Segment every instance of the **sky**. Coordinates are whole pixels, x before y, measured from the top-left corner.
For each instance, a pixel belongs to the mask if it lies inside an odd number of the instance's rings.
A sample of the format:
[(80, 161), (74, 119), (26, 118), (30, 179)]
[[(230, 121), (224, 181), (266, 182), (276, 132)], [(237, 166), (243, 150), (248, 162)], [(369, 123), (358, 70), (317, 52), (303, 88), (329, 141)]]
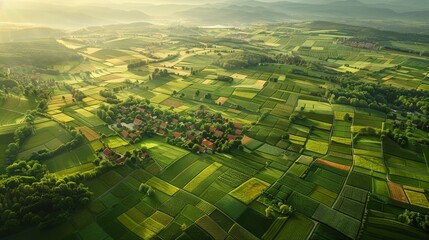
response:
[[(108, 3), (120, 4), (121, 3), (145, 3), (158, 5), (161, 4), (191, 4), (195, 5), (207, 3), (220, 2), (229, 2), (246, 1), (244, 0), (75, 0), (71, 2), (77, 4), (96, 4), (102, 2), (103, 4)], [(0, 0), (0, 4), (3, 2), (29, 1), (33, 2), (54, 3), (59, 3), (63, 4), (68, 1), (60, 0)], [(287, 0), (285, 1), (308, 3), (308, 2), (317, 3), (323, 3), (337, 1), (342, 1), (340, 0)], [(367, 3), (381, 3), (386, 2), (399, 1), (397, 0), (359, 0)], [(280, 1), (282, 0), (258, 0), (264, 2), (273, 2)]]

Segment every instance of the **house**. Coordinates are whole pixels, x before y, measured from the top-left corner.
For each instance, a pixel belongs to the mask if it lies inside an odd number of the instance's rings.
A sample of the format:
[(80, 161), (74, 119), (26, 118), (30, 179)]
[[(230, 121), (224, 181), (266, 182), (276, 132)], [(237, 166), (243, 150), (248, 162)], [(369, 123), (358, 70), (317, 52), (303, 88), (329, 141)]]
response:
[(192, 132), (191, 131), (187, 131), (187, 133), (186, 134), (188, 139), (192, 140), (194, 137)]
[(162, 135), (166, 134), (165, 133), (165, 131), (161, 129), (161, 131), (160, 129), (158, 133)]
[(136, 135), (132, 133), (131, 132), (128, 136), (133, 139), (135, 136)]
[(124, 129), (121, 133), (121, 134), (124, 138), (128, 137), (128, 132), (125, 130)]
[(164, 122), (163, 121), (160, 125), (161, 128), (166, 128), (168, 125), (168, 123)]
[(177, 119), (173, 119), (172, 122), (173, 124), (177, 124), (178, 122), (178, 120)]
[(114, 121), (118, 124), (122, 123), (121, 122), (121, 119), (118, 118)]
[(140, 154), (140, 158), (144, 160), (145, 159), (150, 155), (146, 152), (144, 152)]
[(135, 120), (134, 118), (134, 124), (136, 125), (140, 125), (144, 122), (141, 120), (136, 118)]
[(236, 139), (236, 136), (231, 134), (228, 134), (227, 139), (228, 137), (228, 141), (232, 141)]
[(178, 132), (174, 132), (173, 135), (174, 138), (181, 138), (181, 134)]
[(212, 126), (209, 127), (209, 132), (213, 132), (212, 133), (216, 131), (216, 127)]
[(222, 137), (224, 133), (221, 131), (215, 131), (214, 135), (219, 138), (220, 137)]
[(198, 149), (199, 153), (205, 153), (206, 151), (205, 147), (201, 146), (200, 145)]
[(109, 148), (105, 148), (103, 151), (103, 153), (104, 157), (110, 160), (111, 158), (115, 156), (115, 153)]
[(238, 129), (235, 131), (236, 136), (237, 135), (242, 135), (242, 130)]
[(212, 150), (216, 149), (215, 148), (215, 147), (214, 143), (206, 139), (205, 138), (202, 142), (202, 146), (203, 145), (209, 149)]
[(238, 129), (242, 129), (242, 125), (238, 123), (234, 123), (233, 121), (232, 125), (233, 123), (234, 128)]
[(143, 108), (137, 107), (137, 110), (141, 112), (145, 112), (145, 109)]
[(119, 165), (123, 165), (125, 163), (126, 159), (125, 157), (120, 157), (122, 158), (118, 158), (116, 161), (115, 159), (115, 163)]

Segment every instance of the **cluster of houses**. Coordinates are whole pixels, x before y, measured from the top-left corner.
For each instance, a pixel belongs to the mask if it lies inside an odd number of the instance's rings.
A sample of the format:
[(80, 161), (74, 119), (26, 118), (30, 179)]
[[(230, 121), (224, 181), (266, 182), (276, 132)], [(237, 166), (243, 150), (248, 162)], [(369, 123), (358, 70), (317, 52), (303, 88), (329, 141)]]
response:
[(176, 131), (171, 134), (172, 142), (176, 143), (176, 145), (180, 145), (180, 143), (191, 149), (195, 146), (198, 148), (193, 150), (195, 150), (199, 153), (203, 153), (207, 152), (212, 153), (215, 151), (220, 151), (222, 146), (226, 146), (224, 148), (238, 147), (241, 143), (241, 139), (243, 135), (242, 125), (237, 123), (232, 123), (227, 127), (221, 125), (222, 128), (228, 128), (226, 129), (218, 129), (214, 126), (209, 126), (207, 130), (204, 127), (202, 131), (191, 127), (191, 128), (184, 133), (178, 132)]
[[(111, 149), (109, 147), (105, 147), (103, 151), (100, 154), (103, 158), (112, 162), (118, 165), (123, 165), (127, 159), (127, 157), (125, 156), (123, 156), (115, 152)], [(136, 156), (141, 160), (145, 160), (150, 158), (148, 151), (144, 150), (142, 150), (138, 152), (137, 151)]]
[(197, 145), (199, 153), (219, 151), (222, 147), (224, 149), (238, 146), (243, 135), (243, 126), (238, 123), (230, 122), (219, 113), (211, 113), (205, 110), (199, 110), (192, 113), (186, 113), (180, 114), (169, 111), (162, 111), (150, 105), (141, 103), (138, 106), (122, 104), (112, 109), (116, 117), (114, 127), (117, 132), (125, 139), (131, 142), (136, 142), (140, 141), (145, 137), (150, 137), (156, 134), (168, 137), (171, 141), (169, 142), (189, 148), (195, 148)]

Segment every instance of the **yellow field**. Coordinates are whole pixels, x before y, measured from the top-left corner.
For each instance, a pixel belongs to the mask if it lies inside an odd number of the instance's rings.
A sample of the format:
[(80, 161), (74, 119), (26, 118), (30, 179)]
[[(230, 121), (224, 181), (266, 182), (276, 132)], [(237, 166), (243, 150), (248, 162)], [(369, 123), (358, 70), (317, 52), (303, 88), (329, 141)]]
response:
[(220, 97), (215, 101), (216, 103), (217, 104), (223, 105), (228, 99), (227, 97)]
[(426, 197), (424, 193), (422, 192), (415, 191), (411, 190), (408, 188), (409, 189), (404, 189), (407, 196), (407, 197), (412, 205), (415, 205), (420, 206), (425, 208), (429, 208), (429, 202)]
[(235, 189), (230, 192), (229, 194), (235, 198), (246, 204), (249, 204), (259, 196), (264, 191), (270, 186), (270, 184), (259, 179), (255, 178), (252, 178), (242, 184)]
[(214, 83), (216, 81), (212, 80), (206, 80), (201, 84), (209, 85)]
[(80, 114), (85, 117), (89, 118), (90, 117), (94, 117), (95, 115), (90, 112), (87, 111), (83, 109), (78, 109), (74, 111)]
[(333, 137), (332, 136), (331, 140), (338, 143), (342, 143), (344, 144), (351, 145), (352, 141), (351, 138), (334, 137)]
[(191, 192), (196, 188), (198, 187), (200, 183), (222, 166), (222, 164), (218, 163), (214, 162), (216, 163), (213, 163), (202, 171), (185, 186), (184, 189), (190, 192)]
[(160, 191), (170, 196), (174, 195), (178, 190), (179, 192), (179, 188), (176, 187), (156, 177), (153, 177), (147, 181), (147, 184)]
[(52, 117), (58, 121), (66, 123), (69, 122), (74, 121), (75, 119), (63, 113), (61, 113), (59, 114), (53, 115)]
[(164, 101), (170, 97), (169, 95), (163, 94), (161, 93), (151, 98), (150, 101), (154, 103), (158, 103), (158, 104)]
[(231, 75), (232, 78), (242, 80), (248, 77), (246, 76), (248, 75), (244, 75), (236, 73), (236, 74)]
[(305, 149), (306, 147), (306, 150), (321, 154), (323, 155), (327, 153), (328, 149), (328, 144), (326, 143), (313, 140), (308, 140)]
[(91, 142), (100, 138), (100, 135), (91, 129), (85, 126), (83, 127), (78, 127), (77, 129), (81, 131), (81, 132), (88, 140), (89, 141)]

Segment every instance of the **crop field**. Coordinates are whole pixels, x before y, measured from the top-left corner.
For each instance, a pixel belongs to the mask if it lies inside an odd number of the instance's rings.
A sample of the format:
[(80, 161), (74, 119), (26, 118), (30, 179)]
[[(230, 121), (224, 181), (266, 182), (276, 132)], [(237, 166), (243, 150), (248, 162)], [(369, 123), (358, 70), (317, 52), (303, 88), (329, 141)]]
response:
[(159, 162), (157, 162), (163, 166), (166, 166), (183, 157), (189, 153), (189, 152), (180, 148), (174, 147), (167, 144), (166, 143), (154, 140), (147, 140), (142, 142), (137, 146), (140, 147), (144, 147), (148, 148), (151, 153)]
[(229, 194), (242, 202), (246, 204), (250, 203), (255, 199), (264, 191), (270, 186), (269, 184), (256, 178), (252, 178), (247, 181), (229, 193)]
[(49, 122), (44, 122), (36, 125), (34, 129), (34, 134), (27, 140), (23, 146), (21, 151), (20, 156), (24, 158), (28, 158), (33, 152), (38, 151), (43, 149), (54, 150), (63, 144), (68, 142), (68, 141), (72, 140), (72, 136), (62, 127), (54, 121), (47, 121)]
[[(142, 23), (113, 25), (60, 32), (54, 44), (58, 44), (53, 64), (37, 63), (41, 56), (34, 45), (27, 50), (30, 54), (21, 65), (6, 65), (0, 48), (0, 172), (6, 178), (16, 174), (21, 181), (30, 181), (38, 168), (7, 169), (8, 165), (19, 159), (28, 160), (34, 155), (47, 169), (35, 178), (41, 185), (57, 180), (52, 195), (80, 208), (60, 208), (69, 215), (55, 226), (40, 231), (24, 216), (17, 228), (24, 230), (5, 239), (228, 239), (341, 239), (429, 239), (428, 234), (414, 225), (400, 223), (397, 217), (407, 209), (429, 214), (429, 151), (427, 146), (427, 81), (428, 67), (426, 43), (396, 40), (407, 37), (399, 33), (382, 32), (390, 39), (381, 42), (381, 33), (354, 26), (331, 25), (326, 22), (280, 22), (272, 25), (256, 24), (241, 28), (164, 26)], [(85, 185), (93, 195), (73, 201), (63, 196), (80, 193), (64, 188)], [(14, 198), (5, 195), (2, 208), (8, 208), (12, 200), (24, 206), (26, 197)], [(13, 181), (0, 184), (5, 187), (13, 186)], [(24, 133), (17, 131), (18, 127), (30, 130)], [(15, 222), (3, 220), (5, 227)], [(20, 167), (33, 162), (19, 162)], [(23, 58), (16, 47), (17, 57)]]
[(111, 148), (116, 148), (128, 145), (128, 143), (121, 138), (117, 136), (113, 136), (115, 137), (111, 137), (103, 139), (102, 140), (102, 141), (105, 145), (110, 147)]

